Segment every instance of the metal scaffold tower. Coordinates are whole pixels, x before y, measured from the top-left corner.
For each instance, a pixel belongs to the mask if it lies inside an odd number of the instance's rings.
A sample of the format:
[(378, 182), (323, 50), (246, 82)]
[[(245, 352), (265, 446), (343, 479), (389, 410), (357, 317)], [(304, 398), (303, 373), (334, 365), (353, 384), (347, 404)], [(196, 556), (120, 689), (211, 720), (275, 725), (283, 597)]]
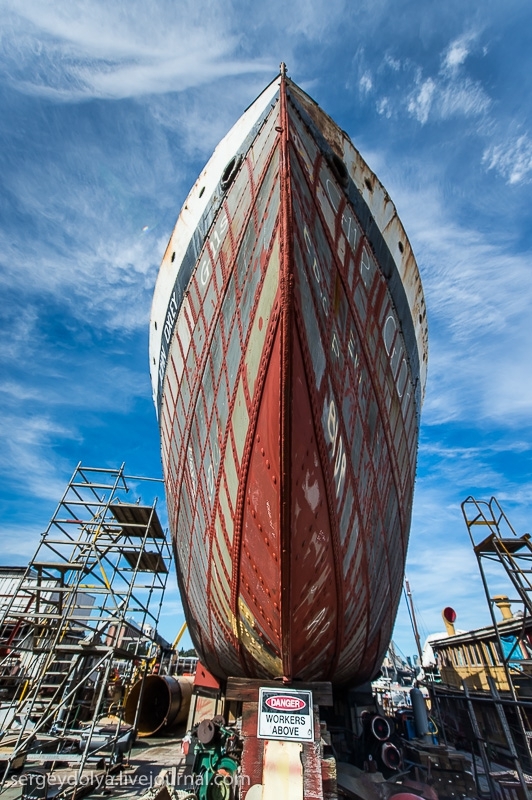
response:
[[(515, 710), (512, 720), (502, 720), (512, 730), (516, 751), (513, 755), (520, 773), (519, 761), (532, 765), (532, 727), (518, 701), (519, 680), (532, 671), (532, 641), (529, 649), (527, 644), (532, 618), (532, 544), (530, 534), (518, 535), (495, 497), (488, 502), (468, 497), (462, 504), (462, 511), (477, 561), (489, 608), (498, 646), (499, 655)], [(507, 597), (493, 594), (488, 583), (505, 576), (515, 596)], [(520, 621), (520, 632), (509, 634), (505, 629), (509, 618)], [(494, 681), (490, 679), (491, 693), (498, 701), (499, 693)], [(515, 608), (513, 616), (510, 611), (510, 604)], [(524, 652), (525, 645), (530, 652)], [(498, 613), (502, 609), (502, 617)]]
[[(159, 651), (157, 625), (171, 560), (168, 543), (156, 510), (157, 499), (147, 505), (131, 499), (132, 489), (152, 495), (154, 479), (125, 476), (124, 467), (114, 470), (78, 465), (28, 567), (12, 576), (8, 594), (0, 595), (0, 762), (1, 790), (11, 769), (28, 760), (37, 760), (39, 753), (70, 753), (68, 761), (77, 760), (79, 779), (87, 763), (106, 754), (109, 766), (116, 757), (118, 744), (123, 738), (122, 701), (130, 683), (145, 674)], [(100, 717), (112, 714), (113, 732), (105, 737), (97, 736)]]

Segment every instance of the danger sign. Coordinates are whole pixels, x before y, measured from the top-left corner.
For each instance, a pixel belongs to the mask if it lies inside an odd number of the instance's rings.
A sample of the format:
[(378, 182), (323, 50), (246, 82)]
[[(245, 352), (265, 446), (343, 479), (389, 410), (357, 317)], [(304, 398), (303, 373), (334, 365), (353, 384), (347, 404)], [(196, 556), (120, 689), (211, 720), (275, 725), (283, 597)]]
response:
[(259, 688), (258, 738), (273, 739), (292, 741), (314, 741), (314, 730), (312, 696), (311, 692), (303, 690)]

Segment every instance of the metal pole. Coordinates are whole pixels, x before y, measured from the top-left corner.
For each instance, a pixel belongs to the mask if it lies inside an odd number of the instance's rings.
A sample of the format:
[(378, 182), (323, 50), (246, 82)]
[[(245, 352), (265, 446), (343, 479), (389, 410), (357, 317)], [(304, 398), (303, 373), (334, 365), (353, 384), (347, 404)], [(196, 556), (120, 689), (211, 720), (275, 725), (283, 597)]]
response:
[[(480, 732), (477, 720), (466, 683), (464, 681), (463, 686), (464, 694), (465, 696), (470, 720), (475, 738), (476, 738), (488, 785), (488, 789), (491, 797), (495, 797), (494, 789), (490, 773), (490, 765), (486, 750), (486, 743)], [(477, 787), (480, 792), (480, 788), (477, 784)]]
[(423, 667), (422, 660), (422, 651), (420, 637), (418, 629), (417, 624), (414, 608), (413, 599), (408, 580), (405, 578), (406, 593), (409, 601), (411, 612), (412, 623), (418, 652), (420, 661), (420, 666)]
[(519, 760), (519, 758), (515, 747), (515, 743), (510, 730), (507, 719), (500, 701), (500, 697), (494, 680), (491, 676), (487, 676), (491, 694), (495, 701), (495, 705), (511, 756), (514, 761), (514, 767), (518, 775), (521, 786), (523, 790), (524, 796), (527, 800), (532, 800)]
[[(139, 696), (136, 709), (132, 728), (134, 735), (130, 740), (129, 748), (128, 753), (128, 761), (130, 760), (132, 747), (133, 747), (133, 740), (137, 734), (137, 730), (141, 707), (144, 691), (148, 668), (148, 661), (145, 659), (141, 686), (139, 693)], [(133, 686), (133, 680), (130, 685)]]
[(434, 702), (435, 707), (440, 723), (440, 730), (445, 746), (448, 746), (448, 743), (445, 731), (445, 726), (443, 722), (443, 719), (440, 705), (436, 689), (435, 688), (434, 683), (429, 684), (429, 692)]
[[(103, 671), (100, 675), (100, 683), (96, 705), (95, 705), (93, 718), (87, 734), (87, 740), (83, 751), (76, 778), (76, 783), (73, 791), (72, 800), (76, 800), (77, 793), (80, 786), (83, 773), (88, 758), (91, 753), (90, 749), (96, 725), (100, 715), (102, 703), (109, 679), (109, 676), (112, 663), (112, 654), (111, 651), (108, 655)], [(95, 748), (96, 751), (100, 748)]]

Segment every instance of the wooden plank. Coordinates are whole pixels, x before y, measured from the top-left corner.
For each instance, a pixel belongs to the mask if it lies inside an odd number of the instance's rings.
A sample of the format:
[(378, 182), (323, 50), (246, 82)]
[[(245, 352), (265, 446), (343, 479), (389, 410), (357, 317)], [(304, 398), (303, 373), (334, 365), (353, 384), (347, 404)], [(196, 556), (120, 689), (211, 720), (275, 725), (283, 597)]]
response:
[(337, 800), (338, 795), (337, 784), (337, 777), (336, 760), (333, 756), (323, 757), (321, 764), (321, 774), (322, 782), (323, 800)]
[(333, 706), (332, 686), (330, 682), (297, 682), (286, 684), (276, 681), (272, 681), (256, 679), (238, 678), (231, 677), (227, 679), (226, 698), (228, 700), (247, 701), (258, 702), (259, 688), (292, 689), (312, 691), (313, 701), (316, 705)]
[[(244, 702), (242, 712), (242, 736), (244, 744), (241, 760), (241, 776), (242, 780), (241, 791), (241, 797), (245, 800), (249, 792), (251, 797), (255, 797), (262, 789), (262, 771), (264, 744), (264, 740), (257, 738), (257, 702)], [(259, 786), (260, 788), (253, 788)]]
[(321, 760), (319, 707), (314, 704), (314, 742), (303, 744), (302, 754), (302, 758), (304, 782), (304, 800), (324, 800), (322, 780), (322, 764)]
[(264, 747), (262, 782), (263, 787), (262, 800), (303, 800), (303, 767), (301, 761), (302, 743), (287, 741), (266, 740)]

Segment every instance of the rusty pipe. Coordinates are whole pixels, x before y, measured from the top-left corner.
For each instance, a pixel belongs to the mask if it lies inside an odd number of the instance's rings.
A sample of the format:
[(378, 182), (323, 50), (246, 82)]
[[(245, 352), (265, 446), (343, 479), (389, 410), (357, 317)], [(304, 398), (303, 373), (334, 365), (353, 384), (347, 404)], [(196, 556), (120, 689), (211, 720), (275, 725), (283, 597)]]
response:
[(180, 676), (176, 678), (151, 674), (144, 679), (144, 687), (141, 698), (142, 679), (134, 684), (126, 699), (125, 708), (125, 721), (129, 724), (134, 724), (137, 707), (140, 699), (140, 707), (137, 722), (137, 736), (146, 737), (159, 733), (163, 734), (186, 720), (189, 708), (193, 685), (193, 677), (187, 676)]

